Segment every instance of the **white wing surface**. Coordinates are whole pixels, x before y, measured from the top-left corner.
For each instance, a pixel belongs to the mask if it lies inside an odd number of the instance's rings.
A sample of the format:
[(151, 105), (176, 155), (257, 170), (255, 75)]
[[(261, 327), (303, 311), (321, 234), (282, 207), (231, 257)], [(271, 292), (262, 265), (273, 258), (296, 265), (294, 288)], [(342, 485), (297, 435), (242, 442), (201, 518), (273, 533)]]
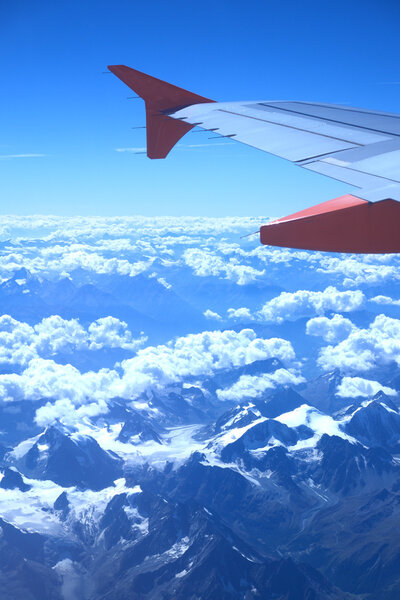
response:
[(208, 103), (196, 104), (168, 114), (172, 117), (204, 128), (288, 160), (302, 167), (350, 184), (361, 189), (359, 197), (372, 201), (389, 198), (400, 200), (400, 115), (370, 111), (335, 105), (280, 101), (257, 102)]

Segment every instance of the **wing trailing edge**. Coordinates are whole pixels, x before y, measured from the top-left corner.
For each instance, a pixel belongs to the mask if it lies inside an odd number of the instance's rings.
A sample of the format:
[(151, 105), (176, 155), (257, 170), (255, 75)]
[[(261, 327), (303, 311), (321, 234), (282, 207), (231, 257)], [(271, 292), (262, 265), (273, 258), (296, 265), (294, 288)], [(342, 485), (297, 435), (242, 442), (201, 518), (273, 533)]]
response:
[(351, 195), (347, 195), (342, 197), (317, 205), (284, 218), (273, 221), (260, 228), (260, 240), (262, 244), (289, 248), (349, 253), (371, 253), (375, 254), (400, 252), (400, 237), (399, 233), (400, 213), (400, 203), (394, 200), (388, 199), (373, 203), (361, 199)]
[(195, 104), (208, 103), (213, 101), (131, 68), (124, 65), (112, 65), (107, 68), (145, 101), (146, 113), (147, 147), (147, 154), (149, 158), (156, 159), (165, 158), (177, 142), (196, 125), (181, 120), (169, 118), (168, 114)]

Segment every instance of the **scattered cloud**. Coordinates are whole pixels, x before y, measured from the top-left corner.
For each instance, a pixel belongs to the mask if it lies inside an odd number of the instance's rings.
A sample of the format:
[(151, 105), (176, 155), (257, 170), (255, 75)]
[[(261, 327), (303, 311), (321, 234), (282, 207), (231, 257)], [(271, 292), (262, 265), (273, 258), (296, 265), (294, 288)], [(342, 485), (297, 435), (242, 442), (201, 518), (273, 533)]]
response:
[(220, 331), (208, 331), (197, 334), (192, 334), (179, 338), (174, 342), (164, 345), (140, 349), (136, 356), (121, 363), (123, 374), (118, 395), (127, 398), (138, 396), (141, 392), (151, 387), (157, 388), (183, 380), (184, 378), (211, 375), (217, 370), (241, 366), (269, 358), (277, 358), (285, 364), (292, 364), (296, 358), (292, 345), (286, 340), (279, 338), (260, 339), (252, 329), (244, 329), (238, 332), (230, 330)]
[(26, 366), (32, 359), (41, 357), (49, 358), (61, 353), (70, 354), (78, 350), (99, 350), (105, 348), (120, 348), (135, 351), (147, 341), (145, 337), (134, 339), (125, 322), (110, 316), (98, 319), (90, 324), (87, 329), (82, 326), (77, 319), (66, 320), (57, 315), (45, 318), (34, 326), (14, 319), (8, 315), (1, 315), (0, 320), (0, 365), (17, 365)]
[(281, 385), (292, 385), (296, 386), (305, 381), (302, 376), (286, 369), (279, 369), (271, 374), (265, 374), (258, 376), (243, 375), (233, 385), (228, 388), (216, 390), (217, 395), (220, 400), (240, 401), (245, 398), (256, 398), (261, 396), (266, 390), (274, 388)]
[(222, 317), (218, 313), (213, 311), (209, 309), (207, 309), (203, 314), (207, 319), (222, 320)]
[(356, 329), (352, 322), (348, 319), (339, 314), (334, 314), (331, 318), (323, 317), (315, 317), (309, 320), (306, 325), (306, 331), (308, 335), (319, 336), (323, 338), (326, 342), (333, 343), (337, 343), (348, 337), (351, 332)]
[(400, 300), (396, 300), (391, 298), (391, 297), (383, 295), (379, 295), (370, 299), (370, 301), (378, 304), (385, 305), (389, 305), (400, 306)]
[(228, 318), (238, 320), (253, 320), (253, 316), (248, 308), (243, 307), (236, 309), (230, 308), (227, 310)]
[(386, 264), (391, 258), (386, 258), (391, 255), (374, 256), (356, 257), (345, 255), (339, 258), (335, 257), (327, 257), (321, 258), (317, 271), (327, 275), (340, 277), (343, 283), (344, 287), (350, 288), (362, 285), (372, 285), (381, 284), (387, 281), (395, 280), (400, 280), (400, 273), (397, 264)]
[(227, 279), (232, 280), (239, 285), (245, 285), (255, 281), (264, 275), (265, 270), (258, 270), (251, 266), (239, 263), (237, 259), (230, 259), (227, 261), (222, 257), (207, 249), (191, 248), (184, 251), (183, 258), (186, 264), (191, 267), (195, 275), (201, 277), (214, 276), (216, 277), (221, 276)]
[[(43, 426), (59, 419), (68, 424), (73, 424), (84, 418), (108, 412), (108, 401), (115, 396), (133, 401), (146, 391), (164, 389), (166, 385), (177, 383), (189, 378), (211, 375), (216, 371), (249, 364), (257, 360), (277, 358), (287, 365), (294, 364), (295, 354), (292, 345), (286, 340), (278, 338), (260, 339), (252, 329), (244, 329), (239, 332), (231, 331), (210, 331), (181, 337), (167, 344), (139, 349), (135, 357), (123, 361), (118, 368), (81, 373), (75, 366), (58, 364), (54, 360), (35, 357), (30, 359), (22, 373), (0, 374), (0, 397), (4, 403), (22, 399), (35, 401), (44, 399), (49, 401), (37, 410), (37, 422)], [(125, 327), (110, 317), (97, 321), (88, 328), (88, 335), (96, 349), (105, 344), (109, 345), (118, 339), (129, 344), (129, 335)], [(77, 322), (67, 322), (68, 343), (78, 338), (81, 344), (85, 343), (84, 331)], [(53, 334), (57, 327), (52, 327), (52, 335), (48, 336), (49, 322), (44, 327), (46, 333), (45, 341), (52, 349), (57, 345), (58, 336)], [(58, 332), (62, 324), (57, 317)], [(33, 335), (31, 329), (24, 334)]]
[(291, 293), (287, 292), (283, 292), (278, 296), (267, 302), (258, 313), (258, 317), (267, 322), (274, 322), (281, 323), (287, 320), (293, 320), (315, 314), (322, 315), (327, 312), (350, 312), (361, 308), (365, 300), (364, 294), (360, 290), (352, 291), (339, 291), (334, 286), (330, 286), (322, 291), (317, 291), (301, 290)]
[(321, 349), (318, 360), (318, 364), (327, 371), (337, 368), (344, 372), (364, 372), (379, 366), (394, 362), (400, 365), (400, 320), (391, 318), (382, 314), (377, 316), (367, 329), (353, 329), (348, 337), (335, 346), (331, 345)]
[(366, 397), (370, 398), (376, 395), (380, 391), (384, 392), (386, 395), (393, 396), (397, 395), (396, 390), (386, 386), (381, 385), (379, 382), (373, 380), (369, 380), (358, 377), (344, 377), (337, 389), (336, 395), (340, 397), (351, 398), (362, 397)]

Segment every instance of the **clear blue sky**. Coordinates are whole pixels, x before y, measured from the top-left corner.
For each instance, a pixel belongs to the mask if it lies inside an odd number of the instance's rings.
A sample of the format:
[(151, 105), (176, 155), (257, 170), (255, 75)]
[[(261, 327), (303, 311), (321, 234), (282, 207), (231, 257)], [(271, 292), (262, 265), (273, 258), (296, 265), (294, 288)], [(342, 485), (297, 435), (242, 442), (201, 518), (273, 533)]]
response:
[[(112, 75), (102, 74), (108, 64), (125, 64), (216, 100), (292, 99), (342, 103), (400, 113), (400, 108), (400, 72), (399, 50), (400, 4), (397, 0), (263, 0), (139, 1), (69, 0), (3, 0), (0, 4), (0, 47), (2, 59), (0, 105), (0, 175), (1, 213), (204, 215), (283, 214), (351, 191), (350, 187), (304, 171), (286, 162), (237, 143), (192, 149), (184, 145), (205, 142), (207, 133), (189, 133), (166, 160), (152, 161), (142, 155), (116, 152), (116, 148), (144, 147), (145, 130), (131, 130), (132, 126), (145, 124), (143, 102), (126, 99), (130, 90)], [(46, 156), (6, 158), (26, 154)]]

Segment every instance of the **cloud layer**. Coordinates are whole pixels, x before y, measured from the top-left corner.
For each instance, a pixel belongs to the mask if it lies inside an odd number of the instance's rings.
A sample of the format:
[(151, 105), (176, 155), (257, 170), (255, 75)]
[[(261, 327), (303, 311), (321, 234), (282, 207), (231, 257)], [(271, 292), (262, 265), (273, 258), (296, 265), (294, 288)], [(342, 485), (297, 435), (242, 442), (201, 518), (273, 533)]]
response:
[[(211, 375), (216, 371), (244, 365), (260, 360), (274, 357), (289, 365), (295, 361), (294, 350), (288, 341), (278, 338), (264, 339), (258, 337), (252, 329), (245, 329), (238, 332), (232, 331), (209, 331), (182, 337), (166, 345), (150, 346), (138, 350), (136, 356), (122, 362), (118, 368), (81, 373), (78, 369), (70, 365), (61, 365), (50, 359), (32, 358), (21, 374), (12, 373), (0, 375), (0, 397), (3, 402), (25, 399), (34, 401), (49, 400), (47, 404), (37, 410), (37, 422), (43, 426), (59, 419), (70, 424), (78, 422), (84, 418), (107, 412), (107, 400), (117, 397), (133, 401), (149, 390), (161, 390), (171, 384), (202, 376)], [(103, 340), (103, 326), (96, 324), (96, 344)], [(100, 339), (97, 335), (99, 326), (101, 332)]]
[(84, 350), (93, 351), (105, 348), (119, 348), (132, 351), (136, 351), (147, 340), (143, 337), (134, 339), (126, 323), (114, 317), (110, 316), (98, 319), (90, 324), (87, 329), (82, 326), (77, 319), (66, 320), (57, 315), (45, 318), (34, 326), (19, 321), (8, 315), (1, 315), (0, 320), (0, 364), (18, 365), (25, 366), (34, 358), (43, 357), (51, 357), (58, 354), (70, 354), (77, 350)]

